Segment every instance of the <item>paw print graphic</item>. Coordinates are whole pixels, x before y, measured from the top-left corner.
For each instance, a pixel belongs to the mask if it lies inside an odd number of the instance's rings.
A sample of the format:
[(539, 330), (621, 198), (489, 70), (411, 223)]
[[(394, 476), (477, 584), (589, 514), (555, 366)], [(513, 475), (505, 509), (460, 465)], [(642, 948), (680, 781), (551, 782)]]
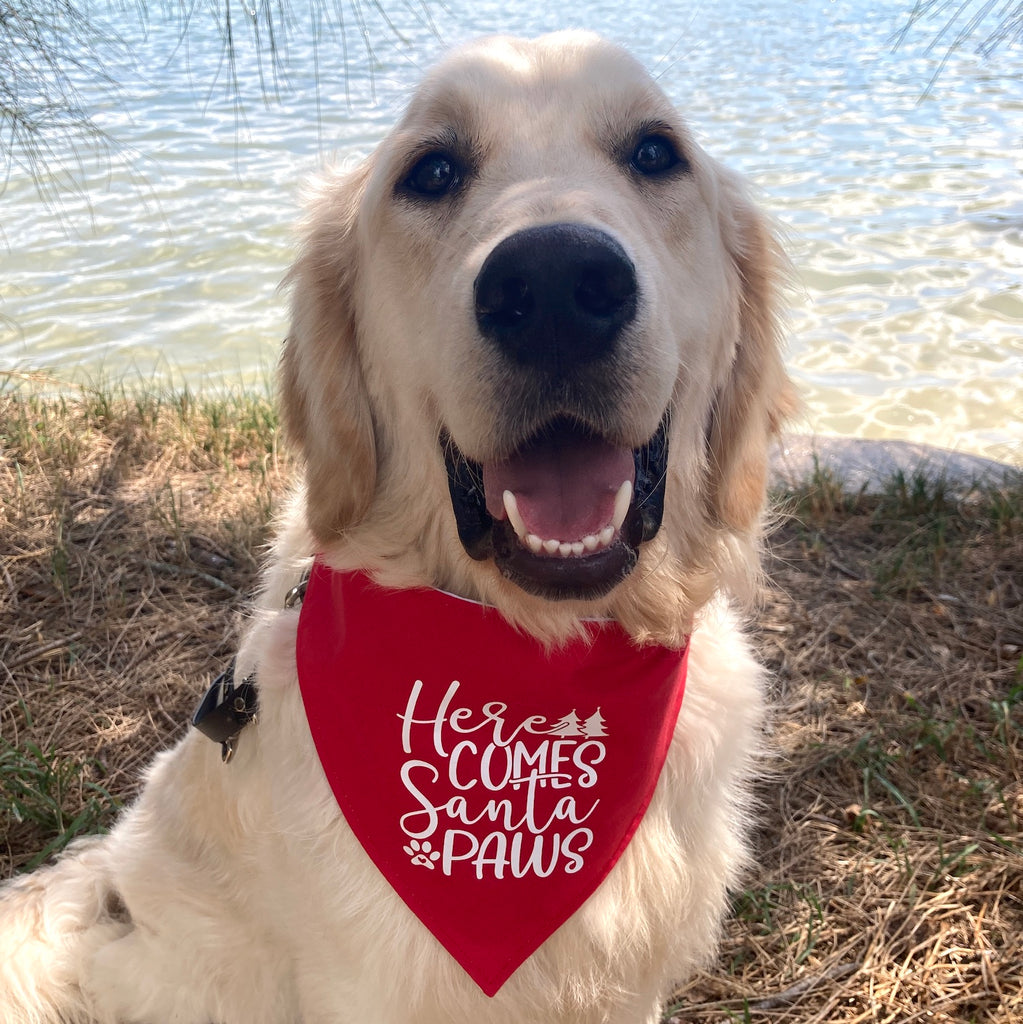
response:
[(436, 861), (440, 859), (440, 852), (432, 849), (432, 844), (428, 841), (419, 842), (413, 838), (403, 849), (406, 854), (410, 856), (412, 865), (427, 867), (432, 870)]

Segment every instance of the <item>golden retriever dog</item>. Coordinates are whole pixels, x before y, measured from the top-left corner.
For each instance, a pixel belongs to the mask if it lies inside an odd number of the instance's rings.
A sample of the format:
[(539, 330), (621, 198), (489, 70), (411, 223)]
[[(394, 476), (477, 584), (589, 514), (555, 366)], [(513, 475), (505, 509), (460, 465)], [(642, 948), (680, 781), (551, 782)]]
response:
[[(756, 580), (768, 447), (792, 401), (779, 353), (775, 304), (783, 258), (741, 181), (707, 156), (653, 79), (621, 49), (586, 33), (560, 33), (529, 41), (494, 37), (453, 52), (423, 81), (397, 125), (362, 165), (322, 183), (290, 281), (292, 321), (280, 364), (280, 393), (287, 430), (303, 456), (304, 478), (283, 525), (232, 677), (210, 691), (207, 720), (154, 762), (141, 795), (109, 835), (81, 842), (54, 865), (9, 883), (0, 896), (0, 1023), (11, 1024), (595, 1024), (654, 1022), (670, 989), (711, 957), (730, 890), (748, 857), (749, 784), (762, 726), (764, 677), (743, 637), (739, 613)], [(649, 789), (577, 902), (555, 913), (544, 898), (505, 897), (500, 914), (474, 895), (473, 878), (550, 875), (551, 906), (574, 884), (594, 841), (579, 794), (560, 797), (543, 823), (526, 813), (534, 846), (473, 838), (467, 824), (480, 784), (459, 774), (491, 731), (483, 773), (512, 751), (535, 806), (573, 779), (586, 788), (611, 761), (610, 706), (583, 680), (561, 708), (511, 721), (513, 686), (481, 705), (460, 706), (459, 675), (433, 712), (420, 677), (404, 702), (384, 708), (384, 729), (427, 735), (449, 760), (454, 796), (432, 804), (422, 793), (438, 774), (427, 758), (404, 763), (419, 808), (402, 816), (405, 853), (425, 887), (461, 866), (469, 877), (450, 899), (452, 913), (474, 915), (475, 936), (459, 944), (415, 908), (416, 886), (402, 894), (327, 777), (330, 752), (376, 757), (376, 740), (362, 744), (361, 723), (332, 749), (331, 683), (314, 712), (300, 674), (319, 671), (324, 629), (300, 624), (311, 606), (299, 586), (314, 557), (330, 579), (362, 579), (369, 595), (429, 595), (488, 626), (458, 625), (438, 645), (452, 652), (503, 629), (509, 642), (535, 647), (537, 666), (569, 649), (583, 660), (603, 629), (625, 637), (612, 688), (640, 710), (644, 658), (688, 659), (684, 699), (653, 722), (666, 729), (661, 762), (637, 740)], [(419, 616), (401, 611), (388, 639), (345, 619), (372, 659), (399, 655)], [(464, 964), (545, 916), (535, 945), (494, 953), (499, 975), (483, 983)], [(337, 678), (366, 715), (386, 696), (375, 680), (352, 669)], [(523, 793), (482, 804), (491, 828)], [(457, 822), (451, 842), (427, 839), (441, 812)], [(604, 771), (626, 795), (631, 779)]]

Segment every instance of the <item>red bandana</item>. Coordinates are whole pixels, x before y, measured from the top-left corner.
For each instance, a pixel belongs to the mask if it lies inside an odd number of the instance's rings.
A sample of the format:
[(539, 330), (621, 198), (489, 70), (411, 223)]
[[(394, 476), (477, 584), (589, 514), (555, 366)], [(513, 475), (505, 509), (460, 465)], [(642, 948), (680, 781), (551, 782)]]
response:
[(589, 623), (590, 643), (578, 640), (550, 652), (509, 625), (495, 610), (430, 589), (381, 589), (362, 574), (337, 572), (315, 563), (302, 606), (297, 645), (299, 680), (309, 724), (326, 777), (352, 831), (396, 892), (488, 996), (492, 996), (527, 957), (580, 907), (618, 861), (646, 810), (665, 759), (682, 700), (687, 650), (635, 646), (616, 623)]

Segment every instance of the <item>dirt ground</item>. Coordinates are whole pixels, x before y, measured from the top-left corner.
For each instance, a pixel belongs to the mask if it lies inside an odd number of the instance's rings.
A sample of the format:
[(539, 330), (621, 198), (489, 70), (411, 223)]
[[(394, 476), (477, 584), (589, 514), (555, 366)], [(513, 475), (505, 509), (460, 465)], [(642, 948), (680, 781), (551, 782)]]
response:
[[(769, 545), (767, 583), (751, 628), (774, 677), (770, 756), (760, 788), (756, 862), (736, 898), (718, 960), (684, 988), (665, 1013), (671, 1021), (911, 1022), (1017, 1022), (1023, 1019), (1023, 495), (1019, 484), (960, 493), (911, 475), (895, 477), (882, 495), (848, 495), (826, 470), (775, 502), (780, 511)], [(195, 701), (228, 659), (262, 560), (270, 523), (286, 492), (289, 465), (277, 448), (277, 420), (265, 399), (146, 398), (87, 394), (71, 402), (0, 392), (0, 877), (40, 862), (78, 834), (104, 828), (133, 792), (151, 755), (183, 734)]]

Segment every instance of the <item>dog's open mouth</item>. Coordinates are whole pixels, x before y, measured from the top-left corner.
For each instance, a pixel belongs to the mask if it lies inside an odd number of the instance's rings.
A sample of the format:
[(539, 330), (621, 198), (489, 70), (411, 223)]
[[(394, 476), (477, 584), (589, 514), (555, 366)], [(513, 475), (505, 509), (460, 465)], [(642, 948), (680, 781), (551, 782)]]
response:
[(667, 452), (667, 416), (649, 441), (635, 450), (615, 445), (570, 419), (559, 416), (504, 459), (482, 464), (468, 460), (447, 436), (442, 438), (452, 504), (460, 539), (468, 554), (477, 561), (493, 558), (501, 573), (526, 591), (548, 598), (595, 598), (607, 593), (635, 567), (640, 545), (657, 534), (663, 513)]

